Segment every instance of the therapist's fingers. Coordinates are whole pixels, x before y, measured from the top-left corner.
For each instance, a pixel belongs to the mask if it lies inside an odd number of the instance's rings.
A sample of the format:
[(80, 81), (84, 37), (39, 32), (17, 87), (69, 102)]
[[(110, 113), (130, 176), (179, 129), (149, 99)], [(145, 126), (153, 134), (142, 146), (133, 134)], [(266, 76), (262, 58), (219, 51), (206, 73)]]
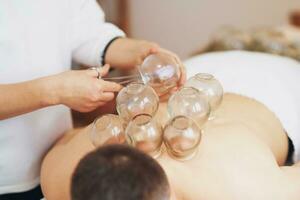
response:
[(178, 87), (175, 87), (171, 89), (168, 93), (163, 95), (159, 97), (160, 102), (164, 102), (168, 101), (171, 96), (176, 92), (178, 91)]
[(98, 104), (100, 102), (106, 102), (110, 101), (114, 99), (115, 95), (113, 92), (108, 92), (98, 91), (95, 95), (94, 93), (91, 103), (94, 104)]
[(101, 69), (100, 76), (102, 77), (107, 75), (110, 69), (110, 65), (109, 64), (105, 64)]
[(97, 108), (102, 106), (108, 103), (108, 101), (99, 101), (92, 103), (83, 107), (81, 110), (81, 112), (89, 112), (94, 110), (97, 109)]
[(99, 85), (100, 91), (105, 92), (119, 92), (122, 88), (122, 86), (121, 85), (114, 82), (99, 80)]
[(99, 99), (98, 100), (103, 102), (107, 102), (113, 100), (115, 96), (116, 95), (112, 92), (101, 92), (99, 95)]
[(150, 49), (149, 54), (154, 54), (158, 52), (160, 47), (158, 46), (160, 45), (154, 44)]
[(183, 66), (181, 67), (180, 68), (181, 72), (180, 79), (178, 83), (179, 88), (180, 87), (184, 85), (186, 81), (186, 71), (184, 66)]

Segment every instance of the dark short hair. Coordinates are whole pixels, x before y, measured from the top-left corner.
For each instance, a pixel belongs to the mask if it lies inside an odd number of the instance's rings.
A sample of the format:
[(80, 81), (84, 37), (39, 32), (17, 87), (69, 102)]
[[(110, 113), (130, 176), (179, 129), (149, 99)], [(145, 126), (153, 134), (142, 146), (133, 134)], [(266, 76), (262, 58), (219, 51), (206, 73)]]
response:
[(88, 154), (81, 160), (76, 168), (72, 177), (71, 190), (71, 194), (72, 200), (166, 200), (170, 198), (170, 189), (167, 177), (160, 165), (151, 157), (135, 149), (125, 145), (106, 145), (108, 146), (101, 147)]

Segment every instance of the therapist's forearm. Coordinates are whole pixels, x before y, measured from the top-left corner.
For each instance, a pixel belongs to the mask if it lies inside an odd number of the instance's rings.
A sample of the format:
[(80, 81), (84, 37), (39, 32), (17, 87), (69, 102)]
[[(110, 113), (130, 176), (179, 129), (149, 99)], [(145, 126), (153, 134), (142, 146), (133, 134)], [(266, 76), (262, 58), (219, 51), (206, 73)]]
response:
[(12, 117), (33, 111), (41, 108), (60, 104), (81, 112), (88, 112), (106, 104), (114, 99), (114, 93), (119, 91), (121, 87), (119, 84), (102, 80), (97, 78), (98, 75), (105, 76), (109, 70), (109, 66), (107, 65), (99, 70), (72, 70), (30, 81), (13, 84), (0, 84), (0, 120), (6, 119)]
[(9, 118), (26, 113), (39, 109), (44, 107), (53, 105), (57, 103), (55, 97), (54, 90), (51, 88), (53, 83), (47, 78), (42, 78), (30, 81), (20, 83), (12, 84), (0, 84), (0, 120)]

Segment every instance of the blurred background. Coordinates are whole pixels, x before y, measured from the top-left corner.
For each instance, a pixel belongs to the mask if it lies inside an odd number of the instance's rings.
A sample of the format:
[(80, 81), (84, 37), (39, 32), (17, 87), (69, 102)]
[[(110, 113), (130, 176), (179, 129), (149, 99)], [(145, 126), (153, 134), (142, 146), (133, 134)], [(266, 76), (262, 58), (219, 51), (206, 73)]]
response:
[(258, 30), (276, 28), (281, 28), (285, 26), (288, 32), (294, 32), (295, 30), (291, 31), (291, 27), (287, 27), (288, 24), (299, 24), (299, 17), (297, 22), (295, 15), (300, 9), (300, 0), (221, 0), (151, 0), (98, 0), (106, 14), (107, 20), (116, 24), (120, 27), (131, 37), (144, 39), (156, 42), (162, 46), (171, 50), (178, 54), (182, 59), (186, 59), (195, 53), (204, 49), (211, 43), (214, 37), (218, 37), (218, 32), (223, 31), (222, 27), (226, 26), (227, 32), (229, 26), (240, 31), (253, 33), (254, 29)]

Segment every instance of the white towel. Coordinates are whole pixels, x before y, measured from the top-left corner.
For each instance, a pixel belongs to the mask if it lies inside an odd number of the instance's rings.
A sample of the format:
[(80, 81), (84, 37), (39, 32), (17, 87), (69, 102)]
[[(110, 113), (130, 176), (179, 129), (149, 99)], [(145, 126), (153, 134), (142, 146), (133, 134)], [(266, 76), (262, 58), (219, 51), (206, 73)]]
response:
[(187, 69), (187, 76), (188, 78), (200, 72), (213, 74), (222, 84), (225, 92), (230, 92), (240, 94), (257, 100), (267, 106), (270, 110), (274, 112), (284, 127), (293, 143), (295, 150), (293, 158), (295, 163), (300, 160), (300, 64), (296, 61), (283, 57), (260, 53), (237, 51), (227, 52), (211, 53), (197, 56), (186, 61), (185, 65)]

